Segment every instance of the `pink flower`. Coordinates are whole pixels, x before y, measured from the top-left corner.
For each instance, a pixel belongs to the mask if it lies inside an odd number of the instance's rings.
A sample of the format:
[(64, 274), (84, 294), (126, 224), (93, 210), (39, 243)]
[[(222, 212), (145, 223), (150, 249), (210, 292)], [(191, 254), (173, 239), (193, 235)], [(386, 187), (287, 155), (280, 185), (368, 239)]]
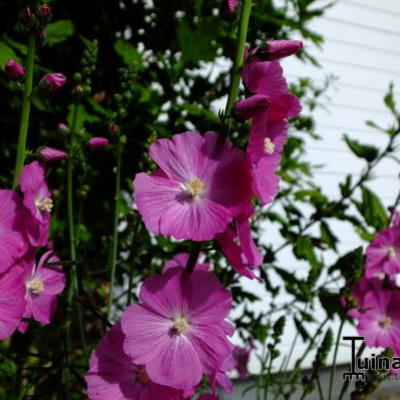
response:
[(40, 83), (48, 88), (49, 90), (53, 92), (58, 90), (65, 85), (67, 79), (65, 75), (61, 73), (49, 73), (51, 74), (47, 74), (41, 79)]
[(216, 235), (216, 239), (229, 263), (238, 273), (251, 279), (258, 279), (252, 270), (252, 268), (258, 268), (262, 263), (263, 257), (252, 239), (249, 218), (253, 216), (254, 211), (250, 206), (248, 210), (236, 218), (233, 224), (228, 225), (228, 226), (224, 233)]
[(36, 161), (24, 166), (20, 178), (20, 187), (24, 195), (23, 202), (33, 217), (33, 223), (28, 233), (29, 238), (33, 246), (46, 246), (48, 239), (48, 231), (50, 223), (50, 213), (53, 206), (53, 202), (45, 178), (46, 168), (40, 163)]
[(95, 150), (100, 149), (107, 146), (109, 144), (109, 140), (107, 138), (101, 137), (92, 137), (88, 142), (90, 147)]
[[(358, 319), (360, 316), (360, 310), (365, 309), (364, 301), (366, 296), (369, 292), (374, 291), (382, 290), (384, 287), (384, 280), (377, 277), (368, 278), (364, 276), (351, 288), (351, 296), (356, 303), (357, 307), (349, 310), (347, 313), (350, 317)], [(388, 285), (390, 289), (395, 288), (396, 284), (394, 279), (390, 279), (386, 284)]]
[[(163, 269), (163, 273), (164, 273), (170, 269), (178, 267), (185, 268), (189, 259), (189, 253), (177, 253), (173, 258), (173, 259), (166, 262)], [(208, 263), (201, 263), (197, 262), (194, 269), (198, 270), (209, 271), (211, 267), (212, 266)]]
[(234, 20), (236, 16), (239, 4), (239, 0), (222, 0), (221, 12), (221, 16), (226, 20), (230, 22)]
[(6, 339), (14, 333), (23, 315), (25, 304), (24, 293), (25, 295), (25, 287), (23, 281), (23, 269), (15, 264), (14, 266), (7, 271), (0, 274), (0, 340)]
[(166, 386), (159, 385), (151, 381), (144, 367), (133, 364), (129, 357), (123, 352), (123, 344), (125, 337), (121, 329), (120, 323), (116, 323), (106, 334), (99, 344), (96, 350), (93, 351), (89, 362), (90, 367), (88, 372), (85, 376), (88, 387), (88, 396), (90, 400), (151, 400), (155, 399), (170, 400), (183, 400), (182, 392)]
[(25, 70), (23, 66), (16, 61), (12, 59), (10, 59), (7, 63), (5, 67), (5, 72), (7, 77), (12, 80), (20, 80), (24, 77), (25, 73)]
[(42, 155), (42, 161), (47, 162), (52, 162), (60, 160), (68, 157), (68, 155), (66, 152), (53, 148), (49, 147), (45, 147), (40, 150), (40, 154)]
[(151, 158), (161, 167), (150, 176), (143, 173), (136, 174), (134, 182), (136, 204), (148, 230), (158, 235), (172, 236), (178, 239), (201, 241), (213, 239), (217, 233), (224, 231), (230, 221), (241, 213), (243, 208), (251, 201), (251, 180), (249, 167), (245, 155), (219, 134), (214, 132), (207, 132), (204, 137), (192, 132), (186, 132), (174, 136), (172, 140), (166, 139), (159, 139), (151, 145), (149, 153)]
[(267, 60), (272, 61), (276, 60), (293, 55), (303, 48), (303, 44), (301, 41), (293, 40), (269, 40), (262, 45), (256, 48), (249, 52), (249, 57), (255, 57), (261, 60)]
[(383, 274), (394, 275), (400, 272), (400, 226), (395, 226), (383, 230), (376, 235), (376, 236), (366, 249), (366, 268), (365, 273), (366, 277), (371, 277), (378, 276)]
[(231, 307), (231, 294), (224, 288), (213, 274), (205, 271), (195, 271), (190, 275), (181, 268), (169, 269), (165, 274), (151, 277), (145, 280), (140, 292), (142, 303), (129, 306), (121, 319), (122, 330), (126, 336), (123, 348), (135, 364), (146, 365), (147, 372), (151, 380), (157, 383), (184, 390), (191, 389), (198, 385), (204, 374), (213, 375), (218, 372), (224, 360), (231, 354), (232, 346), (226, 336), (232, 334), (232, 326), (225, 321)]
[[(49, 324), (57, 306), (57, 295), (64, 290), (66, 283), (66, 279), (61, 266), (55, 266), (44, 267), (44, 263), (54, 263), (60, 261), (58, 257), (50, 250), (43, 254), (38, 264), (36, 265), (34, 253), (29, 255), (25, 258), (24, 263), (26, 294), (25, 292), (26, 305), (23, 318), (32, 318), (43, 324)], [(26, 323), (22, 322), (18, 329), (23, 333), (27, 327)]]
[(235, 366), (235, 361), (232, 354), (226, 359), (225, 359), (216, 375), (210, 376), (210, 385), (213, 392), (216, 394), (217, 386), (221, 387), (225, 392), (229, 393), (233, 393), (233, 386), (231, 381), (227, 375), (227, 372), (231, 371)]
[(29, 219), (29, 214), (23, 205), (17, 193), (11, 190), (0, 190), (0, 267), (0, 273), (2, 273), (6, 270), (20, 257), (27, 251), (29, 244), (25, 232)]
[(390, 347), (393, 349), (400, 349), (400, 339), (398, 333), (400, 329), (400, 310), (398, 306), (400, 303), (400, 291), (380, 290), (378, 291), (372, 291), (365, 295), (364, 306), (366, 310), (360, 315), (357, 329), (360, 335), (365, 337), (365, 341), (366, 345), (374, 347)]

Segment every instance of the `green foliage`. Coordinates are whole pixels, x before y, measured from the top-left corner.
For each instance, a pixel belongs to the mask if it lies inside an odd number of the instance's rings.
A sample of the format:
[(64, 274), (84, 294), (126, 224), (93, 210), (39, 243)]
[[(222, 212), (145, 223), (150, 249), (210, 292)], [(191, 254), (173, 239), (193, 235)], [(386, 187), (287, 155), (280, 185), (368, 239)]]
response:
[(46, 41), (49, 46), (53, 46), (60, 43), (65, 41), (73, 35), (75, 31), (75, 27), (72, 21), (68, 19), (60, 20), (49, 24), (46, 29)]
[(375, 146), (367, 145), (360, 144), (358, 141), (350, 139), (349, 137), (345, 135), (344, 139), (349, 148), (357, 157), (362, 158), (368, 161), (369, 162), (371, 162), (376, 159), (379, 153), (379, 150)]

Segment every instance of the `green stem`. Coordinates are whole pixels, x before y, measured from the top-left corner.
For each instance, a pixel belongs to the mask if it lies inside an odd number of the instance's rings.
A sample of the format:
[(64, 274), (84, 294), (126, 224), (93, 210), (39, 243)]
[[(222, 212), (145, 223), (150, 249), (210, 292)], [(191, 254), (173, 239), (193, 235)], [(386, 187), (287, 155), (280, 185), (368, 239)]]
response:
[(201, 247), (201, 242), (192, 242), (192, 246), (189, 258), (186, 267), (185, 267), (188, 274), (191, 274), (193, 271), (197, 262), (200, 253)]
[(108, 304), (107, 315), (107, 319), (110, 320), (111, 315), (113, 298), (115, 278), (116, 266), (118, 250), (118, 228), (119, 212), (120, 190), (122, 155), (123, 144), (119, 141), (117, 152), (117, 166), (116, 170), (115, 191), (115, 199), (114, 213), (113, 230), (112, 249), (111, 264), (110, 287), (110, 291)]
[(22, 169), (24, 164), (29, 123), (31, 104), (31, 96), (33, 83), (34, 61), (36, 46), (36, 33), (31, 31), (28, 42), (28, 48), (26, 72), (21, 114), (19, 131), (17, 155), (12, 189), (16, 189)]
[(337, 338), (335, 346), (333, 362), (330, 379), (329, 392), (328, 400), (331, 400), (332, 398), (333, 382), (334, 380), (337, 358), (338, 353), (339, 345), (341, 339), (343, 327), (344, 327), (345, 319), (342, 319), (339, 329)]
[[(231, 72), (231, 83), (230, 90), (225, 111), (225, 117), (229, 117), (232, 111), (233, 107), (238, 95), (240, 83), (241, 76), (240, 75), (241, 71), (244, 61), (244, 52), (246, 43), (249, 21), (251, 13), (252, 4), (252, 0), (244, 0), (242, 4), (242, 8), (239, 25), (237, 48), (236, 54)], [(230, 129), (230, 121), (228, 124), (228, 133)]]

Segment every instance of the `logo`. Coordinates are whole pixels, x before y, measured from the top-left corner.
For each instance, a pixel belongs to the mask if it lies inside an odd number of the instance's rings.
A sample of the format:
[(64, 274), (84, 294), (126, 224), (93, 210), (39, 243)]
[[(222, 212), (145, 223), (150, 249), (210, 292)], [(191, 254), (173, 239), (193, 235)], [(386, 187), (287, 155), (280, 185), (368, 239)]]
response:
[(344, 372), (342, 375), (344, 381), (365, 381), (365, 371), (387, 370), (385, 371), (398, 370), (400, 373), (400, 358), (395, 357), (391, 358), (373, 354), (369, 357), (361, 357), (357, 355), (356, 348), (356, 342), (364, 342), (364, 337), (360, 336), (344, 336), (342, 340), (351, 342), (351, 355), (352, 355), (350, 368), (350, 372)]

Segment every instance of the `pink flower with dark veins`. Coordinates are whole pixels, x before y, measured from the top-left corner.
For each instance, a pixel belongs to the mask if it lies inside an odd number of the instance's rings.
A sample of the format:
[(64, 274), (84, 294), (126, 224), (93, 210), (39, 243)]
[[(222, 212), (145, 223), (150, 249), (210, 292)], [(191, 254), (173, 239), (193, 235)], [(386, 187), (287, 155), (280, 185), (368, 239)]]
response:
[(156, 275), (146, 279), (140, 291), (140, 298), (142, 303), (129, 306), (125, 311), (121, 320), (122, 330), (126, 336), (123, 349), (136, 365), (145, 365), (148, 376), (153, 382), (184, 390), (190, 390), (199, 384), (203, 375), (216, 375), (224, 361), (232, 353), (232, 346), (226, 336), (233, 334), (231, 325), (225, 320), (231, 309), (231, 294), (221, 285), (216, 276), (209, 272), (195, 270), (190, 276), (183, 268), (178, 267), (167, 271), (162, 275)]
[(54, 92), (58, 90), (64, 86), (67, 80), (66, 76), (64, 74), (60, 73), (50, 73), (48, 74), (47, 74), (41, 79), (40, 84), (47, 87), (49, 91)]
[[(25, 281), (26, 291), (25, 295), (26, 305), (23, 318), (32, 318), (43, 324), (49, 324), (57, 306), (57, 295), (61, 293), (64, 289), (66, 284), (65, 274), (63, 273), (61, 265), (44, 266), (45, 263), (55, 263), (61, 260), (50, 250), (43, 254), (37, 265), (34, 253), (28, 254), (22, 262), (25, 274)], [(25, 332), (28, 324), (22, 321), (18, 328), (21, 332)]]
[(183, 400), (183, 395), (181, 391), (152, 382), (148, 375), (144, 366), (134, 364), (130, 358), (123, 352), (123, 344), (125, 336), (121, 329), (120, 323), (116, 323), (106, 334), (99, 344), (96, 350), (93, 351), (89, 362), (90, 367), (85, 377), (88, 386), (87, 391), (90, 400), (170, 400)]
[(0, 268), (0, 274), (5, 271), (19, 258), (29, 249), (29, 242), (26, 233), (30, 218), (29, 212), (26, 209), (17, 193), (11, 190), (0, 190)]
[(19, 265), (14, 265), (5, 272), (0, 274), (0, 340), (6, 339), (12, 335), (16, 329), (23, 315), (25, 304), (24, 293), (25, 295), (25, 287), (23, 277), (23, 270)]
[(30, 212), (32, 221), (28, 234), (30, 241), (33, 246), (46, 246), (48, 241), (48, 231), (50, 223), (50, 213), (53, 206), (53, 202), (45, 178), (46, 170), (45, 166), (37, 161), (36, 161), (24, 166), (19, 181), (21, 190), (24, 196), (23, 199), (23, 203)]
[(252, 197), (251, 188), (251, 178), (249, 164), (244, 154), (238, 149), (234, 148), (230, 142), (217, 133), (211, 132), (206, 133), (204, 137), (191, 131), (173, 136), (172, 140), (166, 139), (159, 139), (152, 144), (149, 151), (150, 157), (161, 167), (150, 176), (144, 173), (137, 174), (134, 181), (135, 197), (136, 204), (147, 228), (156, 235), (171, 236), (177, 239), (183, 239), (197, 241), (211, 240), (219, 233), (225, 230), (229, 222), (242, 213), (243, 208), (247, 207)]

